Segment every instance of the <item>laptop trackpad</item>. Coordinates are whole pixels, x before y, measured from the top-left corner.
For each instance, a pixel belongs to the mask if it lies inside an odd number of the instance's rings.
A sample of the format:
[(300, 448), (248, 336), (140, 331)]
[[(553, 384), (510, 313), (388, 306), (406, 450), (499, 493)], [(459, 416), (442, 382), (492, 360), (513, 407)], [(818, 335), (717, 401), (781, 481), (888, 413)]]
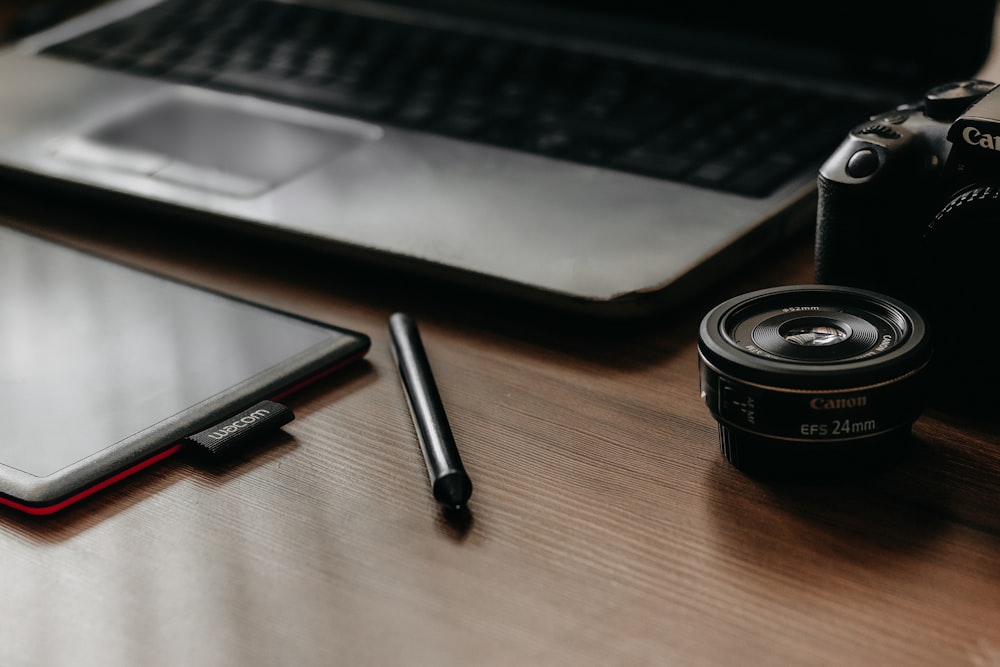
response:
[(280, 117), (281, 107), (264, 103), (255, 109), (244, 103), (231, 106), (177, 95), (85, 133), (58, 142), (54, 147), (54, 154), (67, 160), (128, 172), (144, 174), (154, 179), (238, 197), (252, 197), (278, 186), (379, 135), (379, 127), (331, 118), (324, 123), (311, 121), (320, 114), (309, 114), (310, 121)]

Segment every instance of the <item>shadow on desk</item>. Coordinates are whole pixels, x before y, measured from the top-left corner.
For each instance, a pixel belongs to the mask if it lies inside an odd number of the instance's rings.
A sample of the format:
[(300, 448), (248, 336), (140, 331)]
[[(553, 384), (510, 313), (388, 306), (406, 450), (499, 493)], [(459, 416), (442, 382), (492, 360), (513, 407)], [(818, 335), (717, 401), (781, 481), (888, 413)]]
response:
[[(896, 568), (901, 556), (920, 557), (940, 541), (948, 542), (951, 530), (967, 530), (987, 535), (1000, 549), (1000, 440), (994, 433), (964, 422), (959, 430), (944, 417), (930, 413), (916, 423), (912, 446), (902, 460), (882, 473), (848, 483), (810, 484), (770, 483), (741, 475), (721, 457), (710, 469), (708, 480), (715, 502), (717, 529), (720, 536), (755, 534), (760, 538), (733, 545), (752, 563), (782, 562), (791, 553), (800, 553), (800, 558), (815, 550), (840, 556), (846, 564), (877, 573), (880, 567)], [(749, 532), (747, 521), (757, 524)], [(741, 507), (750, 501), (752, 508)]]

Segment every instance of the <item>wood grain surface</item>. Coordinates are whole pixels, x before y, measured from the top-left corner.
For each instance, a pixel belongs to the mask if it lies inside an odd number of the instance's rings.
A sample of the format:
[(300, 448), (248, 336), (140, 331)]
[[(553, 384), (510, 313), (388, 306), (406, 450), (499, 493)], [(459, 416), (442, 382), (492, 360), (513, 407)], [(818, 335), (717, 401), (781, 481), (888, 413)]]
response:
[[(264, 242), (238, 242), (139, 212), (124, 214), (68, 196), (59, 200), (22, 188), (0, 201), (2, 220), (130, 263), (368, 333), (374, 342), (367, 359), (288, 400), (297, 417), (280, 435), (221, 465), (177, 456), (50, 518), (0, 513), (0, 579), (6, 612), (0, 628), (0, 665), (204, 666), (327, 665), (427, 666), (890, 665), (1000, 666), (1000, 442), (995, 415), (927, 409), (915, 427), (913, 448), (903, 462), (881, 475), (847, 484), (777, 485), (752, 480), (731, 467), (720, 454), (716, 425), (698, 393), (696, 341), (700, 316), (724, 298), (760, 287), (813, 281), (811, 236), (803, 235), (671, 313), (640, 323), (596, 325), (554, 317), (534, 309), (317, 256), (293, 257)], [(388, 344), (387, 317), (398, 309), (416, 317), (474, 490), (466, 522), (447, 522), (434, 501)]]

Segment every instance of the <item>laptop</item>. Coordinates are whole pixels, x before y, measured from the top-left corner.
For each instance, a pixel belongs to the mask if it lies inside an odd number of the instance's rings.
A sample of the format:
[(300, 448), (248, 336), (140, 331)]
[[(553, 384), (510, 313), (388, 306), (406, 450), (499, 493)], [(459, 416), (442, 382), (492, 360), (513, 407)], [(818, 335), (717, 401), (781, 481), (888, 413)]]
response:
[(425, 275), (571, 312), (617, 317), (663, 312), (723, 278), (814, 221), (816, 169), (854, 125), (872, 114), (919, 98), (929, 86), (975, 74), (991, 47), (994, 1), (913, 2), (899, 12), (854, 1), (811, 6), (781, 1), (676, 3), (623, 0), (117, 0), (18, 42), (0, 53), (0, 172), (173, 211), (232, 231)]

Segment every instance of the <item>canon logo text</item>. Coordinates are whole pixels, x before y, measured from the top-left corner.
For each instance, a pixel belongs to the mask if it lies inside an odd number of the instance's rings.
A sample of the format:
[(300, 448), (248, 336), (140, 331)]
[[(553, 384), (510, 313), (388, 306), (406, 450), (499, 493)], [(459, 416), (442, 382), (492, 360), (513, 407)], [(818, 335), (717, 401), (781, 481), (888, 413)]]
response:
[(1000, 150), (1000, 136), (987, 134), (981, 132), (975, 127), (967, 127), (962, 131), (962, 136), (965, 142), (970, 145), (991, 150)]
[(838, 398), (817, 397), (812, 399), (809, 404), (812, 409), (817, 410), (836, 410), (850, 408), (867, 407), (867, 395)]

